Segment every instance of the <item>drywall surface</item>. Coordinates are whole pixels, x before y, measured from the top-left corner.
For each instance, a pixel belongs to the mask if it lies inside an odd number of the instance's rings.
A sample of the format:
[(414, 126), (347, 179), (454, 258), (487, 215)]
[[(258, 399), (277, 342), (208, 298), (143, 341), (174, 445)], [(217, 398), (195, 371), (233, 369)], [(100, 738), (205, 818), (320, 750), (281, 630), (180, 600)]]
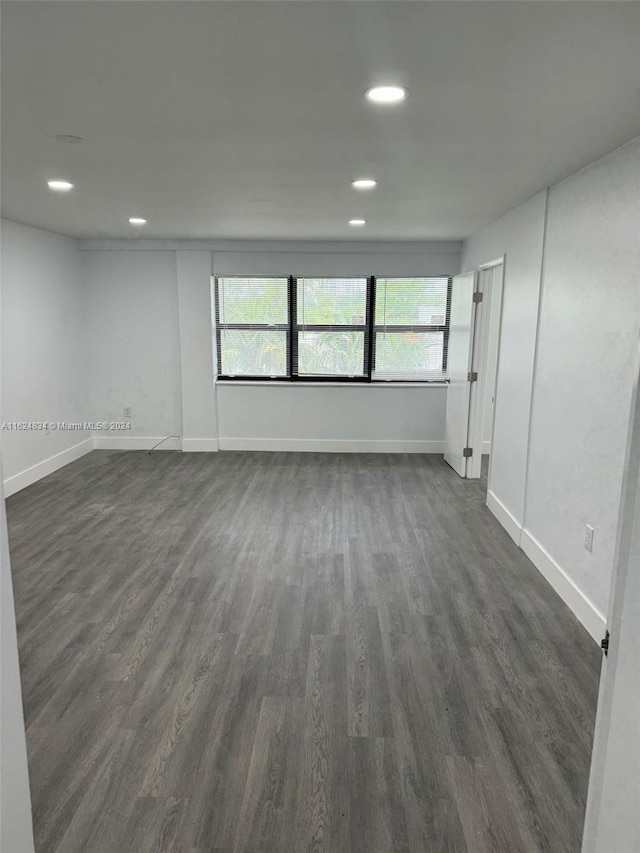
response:
[(368, 243), (361, 246), (353, 243), (281, 243), (261, 244), (241, 243), (213, 249), (213, 270), (216, 275), (226, 275), (363, 276), (417, 277), (426, 276), (455, 275), (459, 271), (461, 243), (455, 242), (395, 243)]
[(119, 422), (125, 420), (124, 409), (129, 406), (132, 410), (130, 431), (104, 433), (110, 438), (161, 437), (182, 433), (180, 342), (176, 277), (176, 253), (172, 251), (97, 251), (83, 253), (83, 272), (86, 285), (86, 324), (89, 341), (90, 409), (92, 420)]
[(490, 489), (519, 525), (523, 525), (530, 408), (533, 379), (546, 195), (546, 190), (464, 242), (461, 264), (462, 271), (475, 269), (505, 254), (501, 328), (497, 375)]
[(499, 337), (500, 331), (501, 303), (501, 281), (503, 273), (503, 266), (497, 266), (486, 272), (490, 279), (488, 290), (488, 342), (486, 366), (486, 374), (488, 378), (485, 388), (483, 407), (483, 427), (482, 431), (483, 447), (483, 452), (488, 452), (490, 448), (493, 428), (493, 422), (495, 395), (495, 383), (497, 371)]
[(211, 313), (211, 275), (394, 275), (398, 276), (449, 275), (459, 271), (459, 242), (385, 244), (208, 242), (90, 241), (80, 244), (87, 290), (87, 326), (90, 339), (91, 411), (95, 419), (122, 420), (124, 407), (132, 407), (131, 430), (99, 441), (116, 440), (121, 447), (140, 447), (142, 438), (180, 433), (184, 450), (216, 450), (219, 436), (223, 447), (271, 447), (281, 449), (319, 449), (316, 440), (324, 441), (323, 449), (343, 448), (400, 451), (441, 452), (446, 388), (362, 386), (242, 385), (215, 384), (215, 352)]
[(214, 374), (215, 366), (214, 361), (215, 347), (213, 343), (210, 277), (211, 273), (211, 254), (207, 251), (178, 251), (176, 255), (177, 267), (178, 311), (180, 335), (181, 398), (183, 407), (182, 444), (183, 450), (217, 450), (218, 430)]
[[(525, 526), (602, 614), (606, 613), (613, 560), (635, 357), (640, 329), (640, 268), (638, 224), (640, 220), (640, 140), (635, 140), (549, 190), (543, 268), (541, 305), (533, 398)], [(585, 524), (596, 527), (593, 554), (584, 549)]]
[[(242, 385), (221, 382), (216, 385), (221, 448), (405, 452), (442, 452), (446, 387), (397, 387), (366, 385), (280, 384)], [(219, 275), (402, 276), (453, 275), (459, 271), (459, 243), (404, 244), (397, 246), (380, 243), (362, 247), (340, 244), (268, 245), (243, 245), (232, 251), (227, 248), (213, 252), (213, 272)]]
[[(1, 266), (2, 332), (2, 391), (1, 418), (3, 423), (26, 422), (80, 423), (88, 419), (88, 364), (87, 341), (84, 332), (84, 293), (79, 254), (74, 240), (3, 220), (1, 226), (2, 260)], [(89, 439), (89, 433), (83, 430), (46, 429), (3, 429), (4, 474), (9, 482), (31, 469), (38, 470), (60, 454), (66, 460), (73, 448)], [(41, 471), (40, 476), (56, 468)]]
[(265, 387), (264, 383), (248, 385), (220, 382), (217, 387), (221, 448), (315, 450), (405, 452), (443, 452), (446, 387), (389, 387), (374, 385), (279, 384)]
[(627, 451), (608, 617), (611, 635), (608, 657), (603, 660), (583, 842), (583, 853), (635, 853), (640, 847), (640, 715), (640, 657), (637, 652), (640, 647), (640, 556), (640, 397), (637, 392), (640, 375), (640, 344), (636, 359), (634, 398)]
[[(0, 850), (7, 853), (33, 853), (34, 847), (26, 746), (18, 656), (17, 639), (12, 582), (7, 534), (4, 494), (3, 489), (0, 493), (0, 571), (1, 643), (0, 760)], [(2, 488), (1, 478), (2, 465), (0, 459), (0, 491)]]

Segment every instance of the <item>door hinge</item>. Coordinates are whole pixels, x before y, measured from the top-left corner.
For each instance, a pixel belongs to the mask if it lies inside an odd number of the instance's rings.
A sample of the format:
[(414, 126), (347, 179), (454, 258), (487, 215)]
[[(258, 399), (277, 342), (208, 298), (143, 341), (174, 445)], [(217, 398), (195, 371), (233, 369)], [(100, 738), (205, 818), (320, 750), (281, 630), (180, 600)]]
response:
[(473, 302), (476, 303), (481, 303), (483, 300), (483, 292), (481, 291), (475, 291), (473, 294)]
[(605, 656), (608, 656), (609, 642), (610, 634), (608, 630), (606, 630), (605, 635), (600, 644)]
[(465, 447), (463, 450), (463, 458), (468, 458), (472, 457), (473, 453), (473, 449), (470, 447)]
[(472, 371), (468, 373), (468, 381), (471, 382), (476, 382), (478, 379), (478, 374), (476, 371)]

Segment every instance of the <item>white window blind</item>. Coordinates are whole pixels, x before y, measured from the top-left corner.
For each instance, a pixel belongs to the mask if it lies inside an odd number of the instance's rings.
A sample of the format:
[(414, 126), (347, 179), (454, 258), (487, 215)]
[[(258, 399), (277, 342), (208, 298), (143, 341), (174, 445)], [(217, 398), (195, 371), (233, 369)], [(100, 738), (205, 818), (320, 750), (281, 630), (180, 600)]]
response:
[(231, 377), (238, 376), (250, 376), (270, 378), (289, 376), (289, 278), (263, 278), (219, 277), (216, 282), (215, 310), (216, 314), (218, 369), (219, 375)]
[(373, 380), (400, 381), (443, 381), (446, 377), (448, 334), (447, 321), (447, 307), (449, 279), (445, 277), (429, 278), (380, 278), (376, 279), (374, 334), (374, 362), (372, 376)]
[(296, 355), (293, 362), (297, 365), (297, 375), (301, 377), (366, 377), (368, 369), (367, 321), (368, 283), (367, 278), (299, 278), (296, 282)]

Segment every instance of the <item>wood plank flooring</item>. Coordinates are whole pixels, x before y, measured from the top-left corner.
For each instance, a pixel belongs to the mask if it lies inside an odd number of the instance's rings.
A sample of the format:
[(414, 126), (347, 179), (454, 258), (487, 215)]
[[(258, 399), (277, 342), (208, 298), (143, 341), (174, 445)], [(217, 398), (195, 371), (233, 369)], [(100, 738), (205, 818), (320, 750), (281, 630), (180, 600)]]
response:
[(244, 453), (195, 454), (96, 451), (7, 500), (14, 578), (37, 853), (574, 853), (580, 850), (600, 665), (600, 650), (484, 506), (485, 483), (463, 481), (437, 456)]

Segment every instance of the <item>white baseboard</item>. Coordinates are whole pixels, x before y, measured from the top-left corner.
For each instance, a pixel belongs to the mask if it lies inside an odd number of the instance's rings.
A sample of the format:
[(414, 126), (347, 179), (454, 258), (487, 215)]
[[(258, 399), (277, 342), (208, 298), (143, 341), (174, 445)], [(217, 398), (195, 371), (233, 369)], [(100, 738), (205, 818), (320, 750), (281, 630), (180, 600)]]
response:
[(182, 452), (217, 452), (219, 448), (219, 444), (218, 439), (208, 438), (182, 438)]
[(6, 498), (12, 495), (79, 458), (92, 451), (94, 446), (93, 439), (89, 438), (44, 460), (4, 480), (4, 492)]
[(491, 453), (491, 444), (492, 444), (491, 440), (486, 440), (482, 442), (482, 453), (483, 455), (487, 455)]
[(523, 528), (505, 506), (493, 493), (489, 492), (487, 498), (487, 506), (517, 545), (519, 545), (545, 579), (553, 588), (582, 624), (591, 636), (598, 642), (603, 638), (607, 620), (577, 586), (564, 570), (551, 556), (529, 531)]
[(323, 439), (275, 439), (253, 438), (219, 438), (219, 447), (220, 451), (229, 450), (303, 452), (367, 453), (405, 453), (440, 454), (444, 452), (444, 442), (440, 441), (400, 440), (345, 440)]
[(518, 546), (522, 545), (521, 544), (522, 527), (512, 514), (496, 496), (493, 492), (488, 491), (487, 498), (487, 506), (499, 522)]
[(537, 540), (525, 528), (522, 532), (522, 549), (540, 572), (572, 611), (592, 637), (599, 643), (604, 635), (606, 624), (606, 619), (576, 585), (563, 568), (554, 560)]
[(95, 436), (93, 440), (95, 449), (118, 450), (150, 450), (160, 442), (164, 442), (156, 450), (181, 450), (181, 440), (178, 438), (166, 438), (166, 436), (114, 436), (106, 435), (104, 436)]

